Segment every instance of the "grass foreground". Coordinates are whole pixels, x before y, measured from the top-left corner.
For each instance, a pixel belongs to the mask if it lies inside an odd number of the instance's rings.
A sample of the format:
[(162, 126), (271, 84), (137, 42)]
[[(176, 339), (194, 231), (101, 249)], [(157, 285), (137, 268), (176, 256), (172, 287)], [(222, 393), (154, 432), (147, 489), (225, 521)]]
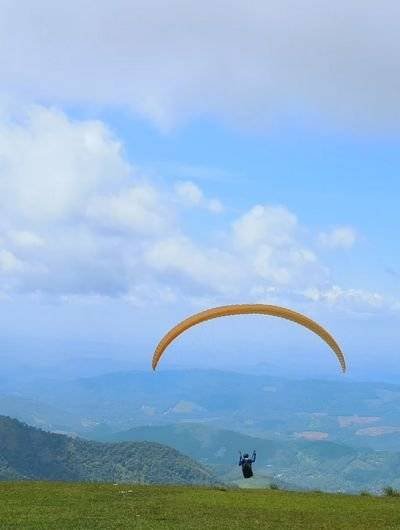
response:
[(247, 528), (324, 530), (322, 529), (385, 530), (400, 529), (400, 498), (389, 497), (356, 496), (337, 494), (310, 493), (263, 490), (228, 490), (206, 487), (109, 485), (38, 482), (20, 482), (16, 483), (0, 483), (0, 529), (111, 529), (115, 528), (156, 529), (242, 529)]

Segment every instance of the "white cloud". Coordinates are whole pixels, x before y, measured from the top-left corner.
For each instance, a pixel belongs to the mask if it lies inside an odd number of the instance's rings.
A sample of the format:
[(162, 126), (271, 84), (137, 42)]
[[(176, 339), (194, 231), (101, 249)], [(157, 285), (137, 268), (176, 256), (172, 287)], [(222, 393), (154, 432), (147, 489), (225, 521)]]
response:
[(216, 248), (203, 248), (183, 235), (161, 240), (151, 247), (146, 254), (147, 264), (155, 270), (169, 274), (183, 275), (183, 285), (187, 279), (195, 283), (194, 290), (199, 291), (200, 286), (205, 292), (224, 293), (233, 293), (238, 291), (242, 283), (244, 272), (232, 253)]
[(303, 245), (299, 239), (300, 227), (296, 217), (284, 207), (264, 206), (258, 205), (237, 219), (218, 246), (200, 244), (186, 236), (180, 235), (159, 240), (149, 247), (146, 256), (148, 265), (156, 271), (164, 273), (167, 278), (182, 276), (188, 288), (188, 283), (197, 295), (205, 296), (214, 294), (217, 298), (223, 295), (232, 300), (238, 297), (258, 297), (261, 289), (264, 296), (276, 295), (276, 285), (292, 288), (308, 284), (311, 277), (314, 283), (326, 275), (316, 256), (311, 249)]
[(164, 164), (162, 166), (162, 170), (183, 180), (208, 181), (214, 181), (231, 182), (231, 180), (240, 178), (240, 174), (215, 167), (183, 164)]
[[(163, 263), (168, 270), (173, 266), (168, 261), (168, 249), (172, 248), (171, 260), (175, 259), (175, 270), (206, 287), (206, 270), (218, 253), (201, 249), (189, 237), (181, 235), (179, 223), (180, 207), (176, 200), (176, 190), (164, 189), (138, 175), (138, 171), (124, 159), (121, 146), (102, 123), (89, 121), (74, 121), (58, 110), (35, 106), (17, 120), (11, 120), (2, 126), (0, 141), (0, 204), (3, 213), (0, 229), (0, 241), (9, 245), (10, 249), (1, 251), (0, 270), (15, 277), (14, 288), (23, 291), (41, 291), (65, 297), (85, 295), (128, 296), (133, 298), (144, 292), (146, 284), (168, 300), (162, 278), (151, 276), (160, 273)], [(186, 202), (196, 203), (198, 194), (200, 206), (212, 211), (219, 209), (219, 201), (207, 199), (198, 185), (186, 186), (179, 191)], [(158, 267), (149, 267), (148, 256), (158, 250), (160, 254)], [(217, 280), (211, 282), (216, 289)]]
[(11, 252), (2, 248), (0, 251), (0, 273), (10, 274), (23, 271), (24, 267), (23, 263)]
[[(295, 214), (283, 206), (257, 205), (242, 213), (221, 231), (217, 239), (212, 231), (213, 224), (203, 215), (205, 230), (200, 239), (190, 228), (190, 216), (197, 216), (197, 210), (186, 205), (204, 208), (207, 216), (217, 208), (198, 185), (185, 181), (169, 189), (143, 177), (124, 157), (121, 145), (102, 122), (73, 121), (60, 111), (36, 107), (16, 121), (8, 121), (2, 128), (0, 142), (0, 203), (2, 214), (0, 229), (0, 292), (39, 293), (64, 300), (87, 298), (92, 301), (102, 297), (118, 297), (136, 305), (176, 303), (177, 299), (197, 306), (214, 301), (228, 303), (243, 299), (276, 303), (302, 299), (339, 307), (385, 306), (385, 300), (378, 294), (332, 286), (329, 277), (314, 248), (315, 236), (302, 225)], [(342, 228), (325, 235), (325, 244), (348, 247), (352, 233)]]
[(379, 293), (361, 289), (345, 288), (335, 285), (324, 289), (313, 287), (304, 290), (301, 294), (307, 299), (317, 302), (325, 303), (331, 306), (340, 307), (351, 310), (356, 310), (362, 313), (367, 313), (371, 311), (379, 311), (383, 309), (395, 309), (394, 301), (386, 297)]
[(203, 191), (194, 183), (190, 181), (182, 181), (175, 184), (175, 190), (178, 197), (184, 205), (201, 207), (206, 209), (214, 213), (218, 213), (222, 212), (223, 208), (221, 201), (215, 198), (208, 199), (204, 195)]
[(208, 209), (212, 212), (216, 213), (220, 213), (222, 212), (224, 208), (222, 203), (219, 199), (213, 198), (215, 199), (209, 199), (207, 205), (208, 203)]
[(41, 100), (129, 106), (166, 128), (178, 119), (203, 113), (232, 118), (252, 124), (262, 125), (276, 118), (309, 110), (313, 117), (317, 114), (342, 123), (398, 126), (399, 116), (398, 22), (400, 7), (394, 0), (383, 0), (379, 3), (368, 0), (297, 2), (290, 0), (217, 2), (191, 2), (152, 0), (130, 2), (123, 0), (93, 2), (72, 0), (56, 9), (50, 0), (36, 0), (33, 9), (32, 0), (2, 0), (0, 24), (0, 83), (2, 87)]
[(283, 206), (267, 206), (257, 205), (238, 219), (233, 225), (233, 231), (232, 238), (234, 247), (243, 255), (241, 259), (248, 262), (253, 274), (264, 280), (288, 285), (297, 282), (303, 282), (311, 272), (316, 280), (322, 273), (317, 258), (312, 250), (301, 243), (300, 226), (295, 215)]
[(83, 206), (92, 194), (113, 189), (127, 178), (129, 170), (122, 157), (120, 145), (101, 122), (89, 121), (74, 122), (70, 120), (60, 111), (37, 106), (29, 109), (22, 122), (8, 123), (0, 127), (0, 157), (1, 163), (0, 186), (0, 209), (6, 214), (34, 222), (62, 220), (82, 213)]
[(38, 235), (30, 231), (26, 230), (22, 230), (20, 231), (16, 230), (8, 233), (7, 235), (10, 241), (17, 247), (27, 248), (44, 247), (45, 243), (44, 239)]
[(291, 243), (293, 240), (295, 232), (298, 226), (298, 222), (296, 216), (283, 206), (267, 206), (257, 205), (247, 213), (243, 215), (234, 223), (233, 227), (235, 242), (240, 246), (244, 248), (253, 248), (262, 244), (267, 244), (276, 247), (281, 247)]
[(338, 227), (333, 229), (329, 232), (321, 232), (319, 235), (319, 241), (322, 246), (333, 249), (348, 249), (354, 246), (357, 239), (357, 233), (352, 227), (346, 226)]
[(89, 203), (87, 209), (87, 216), (100, 225), (116, 228), (128, 230), (135, 233), (160, 235), (168, 230), (173, 224), (173, 216), (166, 202), (157, 189), (149, 184), (138, 184), (113, 195), (102, 195), (94, 197)]
[(187, 181), (185, 182), (180, 182), (175, 185), (175, 189), (178, 196), (180, 198), (184, 201), (192, 205), (200, 205), (204, 199), (204, 195), (198, 186), (191, 182)]

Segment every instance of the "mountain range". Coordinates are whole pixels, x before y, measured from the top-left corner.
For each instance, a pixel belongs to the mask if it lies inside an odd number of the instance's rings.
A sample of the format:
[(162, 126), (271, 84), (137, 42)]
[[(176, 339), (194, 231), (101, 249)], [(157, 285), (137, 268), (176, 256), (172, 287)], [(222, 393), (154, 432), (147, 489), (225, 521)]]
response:
[[(388, 484), (400, 488), (400, 452), (377, 451), (370, 449), (353, 448), (342, 444), (326, 441), (288, 440), (271, 440), (248, 436), (241, 433), (218, 429), (202, 424), (185, 423), (172, 425), (137, 427), (124, 432), (107, 435), (103, 439), (118, 441), (153, 441), (171, 446), (213, 469), (222, 481), (245, 487), (253, 485), (258, 487), (268, 485), (272, 482), (294, 489), (319, 489), (327, 491), (337, 491), (356, 492), (362, 490), (378, 492)], [(243, 481), (238, 464), (238, 450), (250, 452), (257, 449), (257, 459), (254, 465), (255, 473), (255, 480)]]
[(384, 450), (400, 450), (400, 385), (381, 383), (362, 383), (336, 379), (331, 381), (309, 380), (294, 380), (265, 376), (216, 371), (162, 371), (158, 372), (130, 371), (69, 380), (36, 379), (13, 387), (7, 386), (7, 392), (0, 390), (0, 413), (13, 416), (28, 423), (54, 431), (86, 436), (123, 431), (132, 427), (187, 422), (202, 423), (259, 437), (280, 440), (302, 439), (307, 440), (324, 440), (353, 446)]
[(161, 371), (156, 373), (141, 371), (118, 372), (94, 377), (67, 379), (32, 378), (18, 383), (11, 380), (0, 386), (0, 414), (8, 415), (45, 430), (80, 438), (111, 443), (122, 441), (137, 442), (149, 441), (165, 444), (212, 468), (219, 480), (246, 486), (251, 482), (242, 482), (236, 460), (238, 449), (251, 451), (254, 446), (259, 450), (255, 479), (251, 483), (262, 486), (274, 482), (287, 487), (351, 491), (366, 489), (377, 491), (387, 483), (399, 487), (400, 468), (398, 458), (400, 447), (400, 386), (386, 383), (362, 383), (345, 380), (293, 380), (268, 376), (216, 371)]

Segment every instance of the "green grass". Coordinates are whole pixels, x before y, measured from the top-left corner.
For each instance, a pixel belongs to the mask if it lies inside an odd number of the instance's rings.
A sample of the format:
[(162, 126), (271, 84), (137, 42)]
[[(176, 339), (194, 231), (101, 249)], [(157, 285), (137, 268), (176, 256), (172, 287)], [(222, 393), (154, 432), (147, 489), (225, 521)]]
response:
[(400, 498), (353, 496), (337, 494), (307, 493), (261, 490), (230, 490), (195, 487), (107, 485), (25, 482), (24, 483), (0, 483), (0, 529), (7, 529), (112, 529), (116, 528), (155, 529), (250, 529), (254, 528), (288, 530), (304, 529), (311, 530), (335, 529), (384, 530), (400, 529)]

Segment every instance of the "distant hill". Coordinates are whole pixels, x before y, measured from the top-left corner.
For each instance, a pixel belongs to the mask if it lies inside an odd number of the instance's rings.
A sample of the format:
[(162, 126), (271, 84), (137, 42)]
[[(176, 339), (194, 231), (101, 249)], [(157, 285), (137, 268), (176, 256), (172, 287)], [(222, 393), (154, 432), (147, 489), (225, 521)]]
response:
[(190, 458), (181, 454), (175, 449), (157, 443), (145, 442), (105, 443), (84, 440), (63, 435), (50, 433), (26, 425), (12, 418), (0, 416), (0, 480), (37, 480), (144, 483), (153, 484), (171, 483), (182, 484), (214, 484), (218, 482), (210, 471)]
[[(309, 380), (293, 380), (263, 375), (242, 374), (212, 370), (160, 371), (156, 373), (135, 371), (115, 373), (94, 377), (64, 381), (36, 380), (14, 388), (21, 400), (0, 399), (0, 414), (10, 415), (34, 425), (53, 430), (87, 435), (91, 432), (116, 432), (143, 425), (154, 425), (187, 422), (206, 422), (217, 427), (238, 431), (254, 436), (283, 440), (296, 438), (321, 439), (361, 448), (366, 447), (384, 450), (400, 450), (400, 385), (379, 383), (358, 383), (339, 378), (331, 381)], [(57, 410), (44, 407), (46, 403), (57, 403)], [(22, 398), (31, 400), (22, 404)]]
[(49, 404), (43, 402), (36, 398), (29, 398), (16, 395), (0, 395), (0, 415), (8, 416), (19, 420), (32, 426), (55, 432), (79, 432), (84, 431), (85, 421), (80, 415), (74, 415)]
[(215, 428), (202, 424), (186, 424), (140, 427), (112, 435), (108, 435), (107, 439), (118, 441), (146, 440), (170, 445), (204, 464), (212, 466), (223, 480), (246, 486), (250, 484), (240, 480), (240, 471), (236, 462), (239, 449), (250, 452), (257, 448), (257, 460), (255, 466), (256, 485), (268, 484), (272, 481), (298, 489), (319, 489), (329, 491), (359, 491), (365, 489), (378, 492), (388, 483), (400, 488), (400, 453), (394, 453), (355, 448), (327, 441), (307, 441), (302, 439), (287, 441), (270, 440), (248, 436), (240, 433)]

